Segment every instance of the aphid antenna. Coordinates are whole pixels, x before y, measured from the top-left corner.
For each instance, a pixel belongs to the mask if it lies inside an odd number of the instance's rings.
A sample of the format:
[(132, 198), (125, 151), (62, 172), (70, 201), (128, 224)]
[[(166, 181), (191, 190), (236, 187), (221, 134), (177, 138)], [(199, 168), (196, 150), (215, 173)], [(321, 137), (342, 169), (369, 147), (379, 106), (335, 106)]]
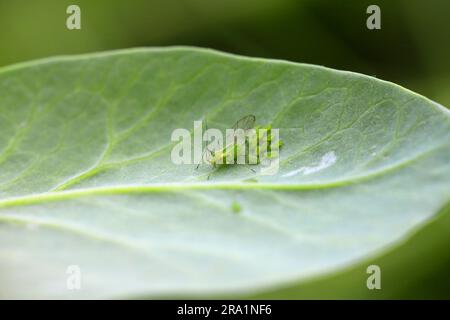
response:
[[(202, 156), (200, 162), (201, 163), (198, 163), (195, 169), (195, 170), (199, 170), (198, 169), (203, 160), (203, 157), (206, 151), (208, 150), (212, 156), (212, 151), (206, 146), (204, 147), (206, 147), (204, 151), (202, 152)], [(207, 142), (208, 140), (208, 134), (207, 130), (208, 130), (207, 120), (207, 116), (205, 115), (203, 116), (203, 120), (205, 123), (205, 131), (207, 134)], [(203, 146), (203, 136), (202, 138), (202, 148)]]

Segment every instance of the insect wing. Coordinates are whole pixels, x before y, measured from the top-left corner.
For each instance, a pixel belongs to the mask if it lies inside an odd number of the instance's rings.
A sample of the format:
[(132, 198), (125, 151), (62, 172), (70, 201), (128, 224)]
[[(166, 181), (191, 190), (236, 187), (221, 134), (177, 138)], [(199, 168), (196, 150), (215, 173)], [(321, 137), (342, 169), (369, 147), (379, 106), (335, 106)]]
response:
[(254, 115), (247, 115), (236, 122), (232, 128), (235, 129), (241, 129), (245, 130), (252, 129), (254, 126), (256, 118)]
[(232, 127), (233, 131), (226, 136), (225, 141), (225, 146), (221, 153), (222, 153), (224, 157), (226, 157), (231, 154), (235, 154), (235, 148), (239, 145), (241, 148), (242, 144), (243, 143), (236, 143), (234, 136), (235, 134), (235, 130), (240, 129), (246, 131), (253, 128), (255, 123), (256, 117), (253, 115), (247, 115), (236, 122)]
[[(256, 117), (253, 115), (247, 115), (239, 120), (234, 124), (232, 128), (233, 130), (240, 129), (244, 130), (245, 131), (253, 128), (255, 123)], [(227, 149), (233, 145), (234, 145), (234, 140), (233, 138), (234, 132), (227, 135), (225, 140), (225, 144), (229, 144), (223, 149)], [(228, 143), (228, 141), (233, 141), (232, 143)]]

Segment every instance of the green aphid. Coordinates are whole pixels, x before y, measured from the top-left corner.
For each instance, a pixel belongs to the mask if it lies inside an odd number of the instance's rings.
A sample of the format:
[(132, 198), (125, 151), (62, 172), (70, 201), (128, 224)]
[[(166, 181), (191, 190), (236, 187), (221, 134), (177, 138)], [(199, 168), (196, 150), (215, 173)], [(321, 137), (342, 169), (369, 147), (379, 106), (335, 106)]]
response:
[(236, 214), (241, 212), (242, 211), (242, 207), (241, 206), (238, 202), (234, 201), (233, 201), (231, 205), (231, 211)]
[[(211, 158), (207, 161), (214, 167), (220, 164), (226, 164), (227, 155), (230, 155), (233, 151), (234, 159), (234, 163), (237, 163), (238, 148), (246, 148), (246, 150), (254, 150), (256, 147), (256, 153), (257, 159), (256, 164), (260, 164), (260, 150), (267, 150), (267, 157), (272, 158), (278, 156), (278, 153), (272, 151), (272, 142), (273, 136), (271, 130), (272, 126), (270, 125), (266, 126), (255, 126), (257, 138), (256, 140), (257, 145), (255, 146), (254, 142), (250, 142), (247, 135), (244, 144), (239, 144), (235, 141), (226, 146), (222, 150), (214, 151), (209, 150)], [(254, 128), (256, 117), (253, 115), (247, 115), (236, 122), (232, 129), (242, 129), (247, 134), (249, 130)], [(267, 140), (261, 141), (262, 135), (262, 129), (267, 129)], [(249, 157), (249, 152), (245, 152), (246, 156), (245, 163), (250, 164)], [(280, 139), (278, 142), (278, 150), (282, 147), (283, 143)], [(227, 142), (230, 139), (226, 139)]]
[[(225, 164), (227, 155), (234, 153), (234, 162), (237, 163), (237, 150), (239, 146), (235, 141), (226, 146), (222, 149), (217, 151), (213, 151), (209, 150), (212, 157), (207, 161), (214, 167), (219, 164)], [(246, 131), (253, 128), (255, 123), (256, 117), (253, 115), (247, 115), (236, 122), (232, 128), (233, 130), (240, 129)], [(229, 138), (224, 141), (230, 140)], [(241, 146), (244, 147), (246, 146)]]

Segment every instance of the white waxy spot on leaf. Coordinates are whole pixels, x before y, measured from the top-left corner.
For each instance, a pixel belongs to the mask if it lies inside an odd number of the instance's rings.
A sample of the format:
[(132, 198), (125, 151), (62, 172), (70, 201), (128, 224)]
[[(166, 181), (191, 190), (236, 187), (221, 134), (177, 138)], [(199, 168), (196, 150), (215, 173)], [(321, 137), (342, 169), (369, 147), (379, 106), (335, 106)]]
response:
[(305, 175), (310, 175), (308, 174), (314, 173), (329, 167), (335, 163), (337, 159), (336, 154), (335, 156), (334, 150), (323, 155), (321, 159), (319, 164), (315, 166), (310, 166), (302, 167), (298, 169), (291, 171), (283, 175), (283, 177), (289, 177), (302, 173)]

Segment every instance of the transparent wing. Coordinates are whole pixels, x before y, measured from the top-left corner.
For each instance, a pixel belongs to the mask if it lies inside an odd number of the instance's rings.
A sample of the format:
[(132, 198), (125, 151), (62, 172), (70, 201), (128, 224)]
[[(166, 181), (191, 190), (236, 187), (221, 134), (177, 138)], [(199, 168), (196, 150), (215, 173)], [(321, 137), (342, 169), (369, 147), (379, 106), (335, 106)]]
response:
[[(254, 126), (256, 118), (254, 115), (247, 115), (239, 120), (233, 125), (232, 129), (236, 130), (237, 129), (243, 129), (244, 131), (247, 130), (252, 129)], [(226, 141), (230, 141), (232, 137), (232, 134), (228, 134), (226, 137), (225, 143), (226, 145)]]
[(256, 118), (254, 115), (247, 115), (236, 122), (232, 128), (235, 129), (241, 129), (245, 130), (252, 129), (254, 126)]
[[(253, 115), (247, 115), (239, 120), (233, 125), (232, 129), (235, 130), (237, 129), (248, 130), (253, 128), (255, 124), (256, 117)], [(231, 152), (234, 148), (235, 142), (228, 143), (230, 142), (228, 141), (234, 141), (233, 136), (233, 134), (228, 134), (225, 138), (223, 152), (227, 153)]]

